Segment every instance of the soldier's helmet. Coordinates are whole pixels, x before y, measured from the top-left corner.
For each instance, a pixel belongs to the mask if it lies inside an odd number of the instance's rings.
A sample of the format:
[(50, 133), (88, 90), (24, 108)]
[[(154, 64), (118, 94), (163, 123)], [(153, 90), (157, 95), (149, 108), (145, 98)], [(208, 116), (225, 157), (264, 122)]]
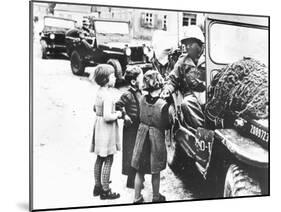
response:
[(162, 88), (164, 84), (164, 80), (159, 72), (155, 70), (148, 70), (144, 75), (143, 81), (144, 83), (144, 90), (151, 91), (155, 90), (160, 89)]
[(184, 27), (183, 30), (180, 41), (182, 42), (188, 39), (196, 39), (200, 41), (202, 43), (206, 42), (205, 41), (203, 33), (201, 29), (196, 25), (189, 25), (191, 26)]

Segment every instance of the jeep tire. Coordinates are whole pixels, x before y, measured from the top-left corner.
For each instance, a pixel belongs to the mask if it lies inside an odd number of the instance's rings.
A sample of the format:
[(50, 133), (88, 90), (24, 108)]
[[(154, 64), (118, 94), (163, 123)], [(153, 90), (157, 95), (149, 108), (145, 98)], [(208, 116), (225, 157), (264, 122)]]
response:
[(242, 169), (238, 166), (234, 164), (231, 164), (228, 169), (225, 179), (224, 192), (224, 197), (230, 197), (247, 196), (251, 196), (260, 195), (262, 194), (260, 185), (257, 181), (250, 177), (248, 173), (247, 173)]
[(46, 48), (42, 48), (42, 59), (47, 59), (47, 52)]
[(121, 64), (120, 63), (117, 59), (109, 59), (107, 62), (107, 64), (112, 65), (115, 71), (116, 83), (123, 80), (122, 75), (123, 75), (122, 68)]
[(78, 52), (74, 50), (72, 53), (70, 58), (71, 66), (72, 73), (75, 75), (83, 75), (85, 71), (85, 66), (83, 61), (81, 57)]
[(47, 49), (46, 48), (47, 44), (45, 40), (41, 40), (40, 43), (41, 41), (41, 58), (43, 59), (47, 59)]

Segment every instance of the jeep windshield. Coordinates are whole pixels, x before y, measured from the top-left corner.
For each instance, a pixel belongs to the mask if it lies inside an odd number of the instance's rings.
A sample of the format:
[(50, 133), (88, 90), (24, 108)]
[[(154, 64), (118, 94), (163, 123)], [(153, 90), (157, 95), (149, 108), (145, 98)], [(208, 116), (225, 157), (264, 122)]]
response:
[(128, 23), (124, 22), (119, 22), (101, 21), (96, 21), (95, 24), (95, 29), (97, 33), (104, 34), (113, 34), (128, 35), (129, 33), (129, 28)]
[(210, 25), (210, 43), (209, 48), (210, 56), (213, 61), (218, 64), (227, 64), (241, 59), (244, 57), (250, 57), (259, 60), (268, 66), (268, 32), (267, 28), (256, 27), (248, 25), (233, 25), (228, 23), (218, 22)]
[(44, 22), (44, 30), (47, 31), (60, 31), (64, 30), (64, 31), (75, 27), (75, 21), (71, 20), (56, 18), (49, 17), (45, 17)]

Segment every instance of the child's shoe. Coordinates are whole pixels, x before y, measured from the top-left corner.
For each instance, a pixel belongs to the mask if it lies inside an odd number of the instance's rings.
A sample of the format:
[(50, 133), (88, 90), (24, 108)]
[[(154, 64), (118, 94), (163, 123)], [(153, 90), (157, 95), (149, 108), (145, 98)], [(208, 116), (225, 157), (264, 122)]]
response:
[(118, 193), (112, 192), (111, 189), (110, 189), (106, 191), (102, 189), (101, 193), (100, 194), (100, 198), (101, 200), (110, 199), (116, 199), (120, 197), (120, 194)]
[(144, 202), (144, 199), (142, 194), (139, 198), (134, 200), (133, 204), (139, 204)]
[(166, 197), (163, 195), (159, 193), (158, 197), (153, 197), (152, 202), (165, 202), (166, 201)]
[(93, 196), (99, 196), (102, 190), (102, 187), (101, 186), (97, 186), (95, 185), (93, 192)]

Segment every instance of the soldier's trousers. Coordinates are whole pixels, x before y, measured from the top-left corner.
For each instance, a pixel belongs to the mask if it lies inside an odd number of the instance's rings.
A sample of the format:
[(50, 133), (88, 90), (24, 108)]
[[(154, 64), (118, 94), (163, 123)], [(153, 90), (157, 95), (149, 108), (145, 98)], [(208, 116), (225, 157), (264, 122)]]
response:
[(198, 100), (194, 94), (189, 94), (184, 96), (183, 101), (181, 105), (182, 118), (180, 121), (183, 127), (189, 129), (195, 136), (196, 130), (199, 127), (203, 127), (205, 124), (205, 117), (203, 113), (202, 108), (198, 101)]

